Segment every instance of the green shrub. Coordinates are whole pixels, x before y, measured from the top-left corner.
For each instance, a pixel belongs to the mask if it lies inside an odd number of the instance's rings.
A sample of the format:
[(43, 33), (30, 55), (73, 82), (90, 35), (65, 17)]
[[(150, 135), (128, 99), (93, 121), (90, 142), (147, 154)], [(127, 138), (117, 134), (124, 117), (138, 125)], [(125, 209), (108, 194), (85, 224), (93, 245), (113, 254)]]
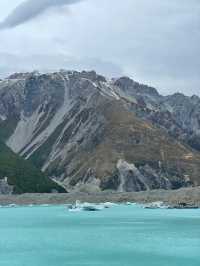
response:
[(0, 141), (0, 179), (5, 178), (3, 177), (8, 177), (8, 183), (14, 186), (14, 193), (18, 194), (25, 193), (49, 193), (53, 190), (60, 192), (66, 192), (65, 189), (60, 186), (35, 167), (32, 163), (25, 160), (20, 157), (11, 151), (4, 143)]

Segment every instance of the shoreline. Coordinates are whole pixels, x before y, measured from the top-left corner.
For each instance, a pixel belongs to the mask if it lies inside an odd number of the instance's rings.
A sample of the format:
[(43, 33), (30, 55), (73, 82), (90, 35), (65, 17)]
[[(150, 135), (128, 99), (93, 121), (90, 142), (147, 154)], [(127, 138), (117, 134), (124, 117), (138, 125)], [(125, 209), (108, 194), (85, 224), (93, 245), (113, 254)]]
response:
[(183, 203), (189, 206), (195, 206), (200, 208), (200, 187), (196, 187), (194, 188), (184, 188), (177, 190), (170, 191), (164, 190), (159, 190), (139, 192), (124, 192), (120, 193), (116, 192), (102, 192), (94, 193), (78, 192), (74, 192), (62, 194), (33, 194), (9, 195), (0, 195), (0, 205), (4, 206), (12, 204), (21, 205), (32, 205), (50, 204), (54, 205), (71, 204), (78, 200), (82, 202), (97, 203), (109, 202), (118, 203), (132, 202), (135, 203), (149, 203), (159, 201), (161, 201), (171, 206), (176, 206)]

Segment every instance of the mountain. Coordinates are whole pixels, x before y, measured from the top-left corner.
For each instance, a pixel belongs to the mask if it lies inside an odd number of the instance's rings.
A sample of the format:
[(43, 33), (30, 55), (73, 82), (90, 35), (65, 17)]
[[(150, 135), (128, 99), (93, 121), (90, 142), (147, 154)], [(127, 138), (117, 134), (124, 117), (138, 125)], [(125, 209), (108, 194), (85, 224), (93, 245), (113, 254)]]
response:
[(122, 98), (128, 103), (133, 112), (134, 112), (141, 118), (145, 119), (154, 124), (164, 129), (172, 136), (178, 140), (187, 144), (196, 150), (200, 151), (200, 98), (195, 95), (191, 97), (188, 97), (180, 93), (176, 93), (172, 95), (166, 97), (162, 96), (157, 92), (155, 88), (149, 87), (145, 85), (140, 84), (126, 77), (122, 77), (115, 82), (115, 84), (118, 88), (119, 93)]
[(69, 190), (76, 190), (97, 191), (101, 190), (130, 191), (152, 190), (161, 188), (168, 189), (175, 189), (183, 187), (200, 185), (200, 145), (199, 141), (200, 127), (200, 100), (197, 96), (187, 97), (181, 94), (175, 94), (171, 96), (162, 96), (153, 88), (138, 83), (127, 77), (109, 80), (93, 71), (89, 72), (62, 71), (54, 73), (42, 74), (36, 72), (30, 73), (17, 73), (0, 82), (0, 138), (16, 153), (39, 168), (49, 177), (60, 182)]

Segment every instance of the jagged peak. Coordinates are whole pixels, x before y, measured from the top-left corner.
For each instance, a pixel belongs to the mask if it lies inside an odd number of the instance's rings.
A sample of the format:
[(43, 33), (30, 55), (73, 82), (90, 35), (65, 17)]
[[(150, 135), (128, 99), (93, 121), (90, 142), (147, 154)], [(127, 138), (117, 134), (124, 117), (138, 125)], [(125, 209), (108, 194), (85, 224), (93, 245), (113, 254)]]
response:
[(200, 102), (200, 97), (196, 95), (193, 95), (190, 97), (193, 102), (198, 103)]
[(59, 73), (66, 76), (70, 78), (83, 78), (88, 79), (94, 82), (106, 82), (106, 78), (104, 76), (97, 74), (94, 70), (88, 71), (84, 71), (86, 70), (80, 71), (82, 72), (71, 70), (72, 71), (66, 70), (61, 70), (57, 73)]
[(145, 85), (135, 81), (129, 77), (125, 76), (124, 76), (117, 79), (114, 81), (114, 85), (119, 87), (124, 90), (132, 90), (137, 93), (140, 94), (147, 94), (155, 96), (159, 96), (159, 95), (158, 91), (154, 88), (147, 85)]
[(187, 96), (182, 93), (178, 92), (171, 95), (165, 96), (160, 95), (157, 90), (153, 87), (146, 85), (136, 81), (128, 76), (124, 76), (117, 78), (110, 79), (110, 80), (103, 76), (97, 73), (93, 70), (89, 71), (83, 70), (84, 71), (68, 70), (62, 69), (58, 71), (52, 72), (42, 73), (36, 70), (32, 72), (26, 72), (16, 73), (12, 74), (5, 79), (0, 80), (1, 83), (6, 82), (19, 80), (23, 80), (35, 78), (51, 78), (56, 79), (62, 76), (68, 79), (76, 79), (74, 78), (83, 79), (87, 79), (97, 84), (102, 83), (106, 83), (109, 85), (113, 85), (118, 87), (124, 91), (132, 92), (135, 94), (148, 96), (153, 97), (163, 97), (164, 100), (176, 99), (189, 100), (195, 103), (199, 102), (200, 98), (198, 96), (194, 95), (190, 97)]
[(178, 92), (175, 93), (169, 96), (172, 96), (170, 97), (182, 98), (186, 98), (187, 96), (182, 93)]
[(32, 72), (17, 72), (12, 74), (6, 78), (7, 80), (18, 79), (25, 79), (31, 76), (39, 76), (40, 74), (40, 72), (36, 70)]
[(123, 76), (117, 79), (114, 79), (114, 85), (117, 86), (125, 86), (126, 88), (129, 87), (134, 86), (135, 83), (133, 79), (132, 79), (127, 76)]
[(189, 97), (182, 93), (178, 92), (171, 95), (167, 96), (166, 95), (166, 99), (169, 101), (173, 101), (174, 103), (174, 104), (186, 102), (193, 104), (197, 104), (200, 103), (200, 98), (196, 95), (192, 95), (194, 96)]
[(38, 78), (54, 78), (60, 76), (66, 77), (69, 78), (82, 78), (90, 80), (93, 82), (107, 82), (107, 80), (104, 76), (97, 74), (94, 70), (88, 71), (83, 70), (81, 72), (73, 70), (67, 70), (61, 69), (61, 70), (54, 72), (52, 72), (42, 73), (36, 70), (37, 71), (29, 72), (17, 72), (12, 74), (5, 79), (3, 80), (8, 80), (6, 81), (13, 80), (27, 79)]

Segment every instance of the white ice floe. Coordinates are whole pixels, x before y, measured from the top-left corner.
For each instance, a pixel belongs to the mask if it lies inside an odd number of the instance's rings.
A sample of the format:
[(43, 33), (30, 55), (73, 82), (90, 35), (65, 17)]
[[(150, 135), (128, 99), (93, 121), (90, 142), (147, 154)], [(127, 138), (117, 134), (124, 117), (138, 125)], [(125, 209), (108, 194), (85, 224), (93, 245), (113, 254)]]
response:
[(169, 207), (169, 206), (165, 204), (165, 203), (161, 201), (156, 201), (158, 202), (154, 202), (147, 204), (144, 205), (143, 208), (148, 209), (168, 209)]
[(137, 203), (127, 202), (126, 201), (126, 205), (131, 206), (136, 204)]
[(104, 210), (102, 209), (106, 208), (106, 205), (104, 204), (98, 204), (88, 203), (84, 202), (86, 203), (81, 203), (80, 201), (76, 201), (76, 203), (69, 206), (68, 205), (68, 210), (71, 212), (89, 211), (97, 211)]

